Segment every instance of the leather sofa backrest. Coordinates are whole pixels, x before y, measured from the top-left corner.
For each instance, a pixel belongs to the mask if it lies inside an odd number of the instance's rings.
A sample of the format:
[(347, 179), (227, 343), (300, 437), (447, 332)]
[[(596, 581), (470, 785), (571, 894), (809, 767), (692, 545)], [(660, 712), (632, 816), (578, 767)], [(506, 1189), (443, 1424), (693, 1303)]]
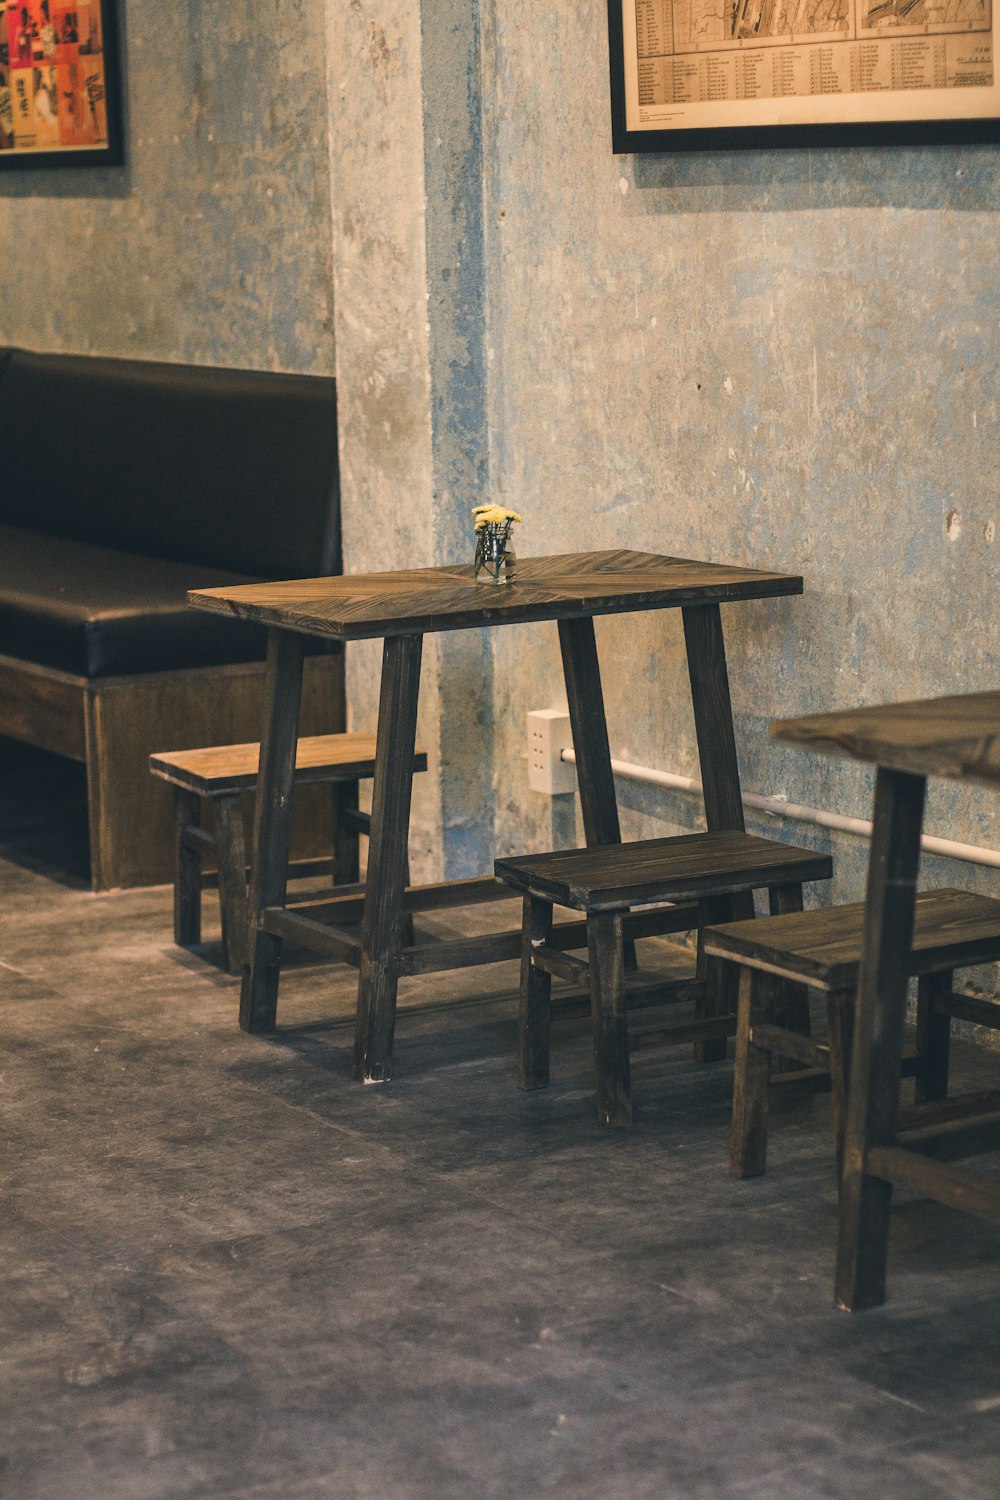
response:
[(341, 571), (335, 382), (332, 378), (0, 350), (0, 521), (131, 552), (213, 566), (266, 578), (321, 576)]

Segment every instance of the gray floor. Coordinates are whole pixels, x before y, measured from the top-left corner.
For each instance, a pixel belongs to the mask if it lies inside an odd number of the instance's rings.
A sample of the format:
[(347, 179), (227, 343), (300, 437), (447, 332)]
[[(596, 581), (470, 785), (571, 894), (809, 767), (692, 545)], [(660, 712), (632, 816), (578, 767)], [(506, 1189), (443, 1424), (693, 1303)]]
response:
[[(493, 1004), (399, 1019), (393, 1084), (362, 1089), (348, 1075), (353, 973), (294, 957), (285, 971), (277, 1036), (248, 1039), (236, 1029), (236, 983), (214, 969), (215, 944), (196, 957), (171, 947), (167, 890), (92, 896), (80, 878), (80, 787), (73, 774), (0, 754), (0, 960), (3, 1168), (0, 1345), (0, 1494), (7, 1500), (419, 1497), (649, 1497), (654, 1500), (996, 1497), (1000, 1398), (1000, 1231), (901, 1196), (894, 1216), (890, 1304), (855, 1319), (831, 1308), (831, 1257), (835, 1218), (827, 1099), (783, 1104), (775, 1121), (769, 1177), (739, 1184), (725, 1173), (729, 1070), (695, 1067), (685, 1049), (635, 1060), (636, 1128), (604, 1133), (593, 1123), (585, 1023), (559, 1022), (553, 1087), (526, 1097), (512, 1086), (514, 972), (509, 966), (409, 983), (408, 1003), (495, 992)], [(959, 1066), (978, 1082), (1000, 1059), (965, 1050)]]

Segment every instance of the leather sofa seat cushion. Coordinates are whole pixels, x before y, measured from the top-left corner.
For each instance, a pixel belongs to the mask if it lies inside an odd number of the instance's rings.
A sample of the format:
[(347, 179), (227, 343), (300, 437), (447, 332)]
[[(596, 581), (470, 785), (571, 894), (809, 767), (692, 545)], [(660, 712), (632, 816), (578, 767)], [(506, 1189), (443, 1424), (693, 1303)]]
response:
[(266, 649), (265, 632), (260, 627), (191, 609), (185, 602), (188, 589), (261, 581), (255, 577), (206, 566), (147, 557), (0, 524), (0, 654), (19, 657), (89, 678), (205, 666), (261, 659)]

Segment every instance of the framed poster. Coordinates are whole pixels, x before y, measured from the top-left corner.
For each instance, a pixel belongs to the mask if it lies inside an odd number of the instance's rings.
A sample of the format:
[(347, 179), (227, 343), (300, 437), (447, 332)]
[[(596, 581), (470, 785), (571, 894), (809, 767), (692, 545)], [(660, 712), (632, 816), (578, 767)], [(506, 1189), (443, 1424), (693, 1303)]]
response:
[(999, 0), (609, 0), (613, 149), (616, 153), (773, 146), (968, 142), (1000, 139), (1000, 89), (997, 77)]
[(0, 0), (0, 167), (116, 163), (122, 160), (121, 110), (113, 0)]

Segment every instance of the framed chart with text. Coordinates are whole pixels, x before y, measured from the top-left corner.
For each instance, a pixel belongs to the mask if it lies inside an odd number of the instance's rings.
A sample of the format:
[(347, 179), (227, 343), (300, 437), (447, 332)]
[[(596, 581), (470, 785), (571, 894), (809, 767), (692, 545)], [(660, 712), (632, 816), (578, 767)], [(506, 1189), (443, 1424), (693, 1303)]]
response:
[(0, 0), (0, 167), (15, 166), (119, 163), (122, 159), (121, 103), (113, 0)]
[(1000, 139), (1000, 88), (997, 77), (999, 0), (609, 0), (613, 149), (615, 153), (773, 146), (963, 142)]

